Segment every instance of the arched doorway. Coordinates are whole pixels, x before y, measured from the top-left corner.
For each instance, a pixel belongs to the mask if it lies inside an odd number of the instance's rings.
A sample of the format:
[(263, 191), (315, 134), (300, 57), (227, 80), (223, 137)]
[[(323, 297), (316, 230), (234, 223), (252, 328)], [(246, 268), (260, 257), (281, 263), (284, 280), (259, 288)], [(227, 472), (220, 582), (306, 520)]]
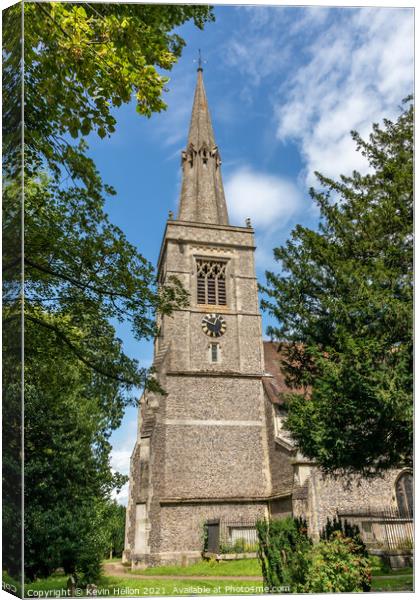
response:
[(401, 514), (406, 515), (413, 516), (413, 477), (412, 473), (408, 471), (403, 471), (398, 477), (395, 484), (396, 498), (398, 508)]

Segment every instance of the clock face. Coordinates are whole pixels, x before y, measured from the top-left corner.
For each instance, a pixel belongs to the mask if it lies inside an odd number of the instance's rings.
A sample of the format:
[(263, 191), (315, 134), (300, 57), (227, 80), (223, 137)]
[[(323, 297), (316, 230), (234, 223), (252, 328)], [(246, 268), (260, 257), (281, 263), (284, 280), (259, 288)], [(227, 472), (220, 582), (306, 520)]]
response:
[(225, 333), (226, 329), (226, 323), (221, 315), (219, 315), (212, 313), (214, 314), (207, 314), (202, 320), (202, 326), (203, 332), (207, 335), (211, 337), (219, 337)]

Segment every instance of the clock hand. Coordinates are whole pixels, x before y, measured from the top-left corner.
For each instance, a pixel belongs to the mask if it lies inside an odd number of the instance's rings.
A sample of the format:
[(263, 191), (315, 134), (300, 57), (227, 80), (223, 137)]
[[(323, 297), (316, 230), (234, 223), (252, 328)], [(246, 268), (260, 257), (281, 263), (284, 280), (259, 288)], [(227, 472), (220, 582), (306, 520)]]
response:
[(213, 326), (215, 323), (214, 321), (210, 321), (206, 319), (203, 319), (203, 322), (209, 323), (208, 324)]

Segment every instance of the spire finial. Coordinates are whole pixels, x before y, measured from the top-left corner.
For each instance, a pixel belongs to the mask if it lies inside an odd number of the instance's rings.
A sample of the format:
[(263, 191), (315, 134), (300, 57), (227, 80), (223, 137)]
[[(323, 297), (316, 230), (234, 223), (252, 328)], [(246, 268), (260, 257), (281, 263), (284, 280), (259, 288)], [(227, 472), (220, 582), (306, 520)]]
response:
[(198, 66), (197, 71), (203, 71), (203, 62), (207, 62), (202, 60), (201, 49), (198, 49)]

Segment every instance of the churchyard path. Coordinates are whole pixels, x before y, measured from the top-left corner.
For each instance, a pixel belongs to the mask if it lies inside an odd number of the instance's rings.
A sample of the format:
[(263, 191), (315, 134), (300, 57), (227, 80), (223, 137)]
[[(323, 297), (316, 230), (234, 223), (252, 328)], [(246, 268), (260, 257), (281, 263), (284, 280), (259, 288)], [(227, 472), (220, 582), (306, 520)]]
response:
[(117, 576), (128, 576), (134, 579), (172, 580), (183, 580), (187, 579), (196, 580), (207, 580), (246, 581), (263, 581), (263, 577), (253, 576), (223, 576), (215, 574), (214, 576), (192, 575), (162, 575), (150, 574), (144, 575), (136, 574), (132, 574), (129, 568), (124, 567), (121, 563), (114, 563), (106, 562), (104, 565), (104, 572), (106, 575)]

